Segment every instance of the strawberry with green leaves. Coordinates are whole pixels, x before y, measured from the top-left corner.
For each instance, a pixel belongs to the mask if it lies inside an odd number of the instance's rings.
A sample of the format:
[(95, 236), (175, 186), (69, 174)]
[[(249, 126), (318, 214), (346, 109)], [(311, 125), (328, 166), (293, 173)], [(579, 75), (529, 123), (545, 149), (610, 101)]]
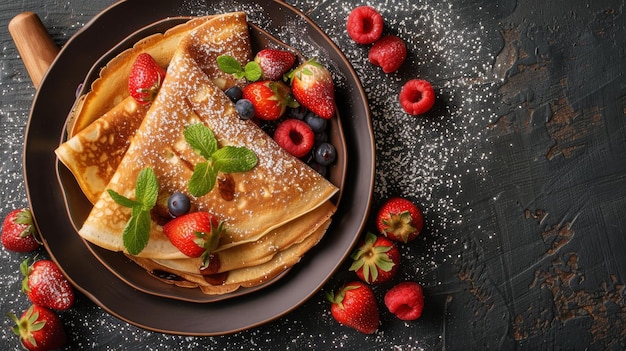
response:
[(33, 305), (22, 314), (20, 318), (12, 314), (7, 314), (15, 323), (12, 330), (19, 338), (25, 349), (32, 351), (44, 351), (60, 349), (64, 347), (67, 341), (67, 336), (60, 318), (52, 311), (45, 307), (37, 305)]
[(293, 95), (298, 102), (305, 107), (322, 118), (329, 119), (333, 117), (336, 111), (335, 100), (334, 82), (330, 71), (315, 59), (310, 59), (300, 65), (289, 74), (290, 82)]
[(386, 201), (381, 207), (378, 212), (376, 222), (377, 227), (380, 233), (394, 241), (406, 243), (414, 239), (419, 235), (423, 228), (424, 222), (423, 215), (420, 209), (412, 202), (404, 198), (399, 197), (395, 197)]
[(391, 279), (396, 273), (399, 267), (400, 259), (400, 254), (398, 249), (392, 241), (382, 236), (378, 236), (368, 232), (358, 248), (350, 257), (354, 260), (349, 270), (354, 271), (360, 279), (370, 284), (377, 284), (385, 282)]
[(283, 116), (288, 107), (296, 107), (298, 106), (291, 94), (289, 87), (281, 81), (275, 81), (265, 80), (251, 83), (244, 87), (242, 97), (252, 102), (255, 111), (254, 116), (260, 119), (269, 121), (278, 119)]
[(326, 297), (331, 304), (331, 313), (338, 322), (346, 326), (366, 334), (373, 334), (377, 329), (380, 322), (380, 318), (376, 300), (373, 292), (369, 286), (359, 281), (354, 281), (345, 285), (335, 292), (331, 291), (326, 293)]
[(223, 223), (217, 221), (217, 219), (208, 212), (199, 211), (183, 215), (170, 221), (163, 227), (163, 231), (173, 245), (179, 249), (184, 254), (190, 257), (202, 257), (203, 263), (203, 268), (208, 265), (210, 253), (217, 248), (223, 229)]
[(55, 262), (46, 259), (38, 260), (31, 264), (27, 258), (20, 265), (20, 271), (24, 277), (22, 283), (22, 290), (27, 296), (32, 303), (49, 308), (60, 311), (69, 309), (74, 303), (74, 289), (65, 277)]
[(35, 236), (36, 230), (33, 221), (31, 212), (27, 209), (15, 209), (8, 214), (3, 221), (1, 239), (3, 246), (8, 250), (18, 252), (32, 252), (40, 246), (40, 243)]
[(136, 58), (131, 68), (128, 81), (128, 89), (131, 96), (140, 104), (148, 104), (152, 102), (156, 96), (162, 84), (166, 74), (166, 71), (160, 66), (149, 53), (141, 53)]
[(296, 56), (291, 52), (284, 50), (269, 48), (265, 48), (258, 52), (253, 60), (259, 65), (262, 70), (262, 79), (267, 80), (281, 80), (284, 74), (286, 74), (293, 66), (296, 60)]

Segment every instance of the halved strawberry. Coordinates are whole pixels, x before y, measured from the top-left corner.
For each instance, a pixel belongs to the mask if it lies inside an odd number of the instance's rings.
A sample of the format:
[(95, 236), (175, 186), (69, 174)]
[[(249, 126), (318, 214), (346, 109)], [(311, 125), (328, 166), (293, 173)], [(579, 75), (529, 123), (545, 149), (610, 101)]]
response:
[(400, 259), (400, 255), (399, 251), (393, 242), (383, 236), (377, 236), (372, 233), (367, 233), (365, 238), (357, 249), (351, 256), (354, 261), (349, 270), (354, 271), (360, 279), (370, 284), (377, 284), (385, 282), (391, 279), (396, 273), (399, 267)]
[(406, 199), (398, 197), (394, 197), (385, 202), (378, 211), (376, 222), (377, 227), (380, 233), (392, 240), (406, 243), (414, 239), (419, 235), (423, 227), (424, 221), (422, 212), (417, 206), (410, 201)]
[(296, 60), (296, 56), (291, 52), (284, 50), (269, 48), (265, 48), (258, 52), (255, 57), (254, 61), (258, 63), (263, 72), (262, 77), (265, 80), (280, 80), (293, 66)]
[(335, 100), (334, 83), (330, 71), (314, 59), (310, 59), (299, 66), (289, 74), (292, 92), (296, 100), (305, 107), (322, 118), (329, 119), (335, 115)]
[(280, 118), (285, 112), (288, 107), (295, 107), (293, 99), (288, 86), (280, 81), (273, 81), (265, 80), (251, 83), (243, 89), (243, 98), (251, 101), (254, 107), (256, 117), (263, 120), (275, 120)]
[(315, 142), (315, 135), (310, 126), (306, 123), (300, 120), (294, 119), (287, 119), (279, 125), (274, 133), (274, 140), (287, 151), (294, 156), (300, 158), (306, 156), (311, 150)]
[(131, 69), (128, 81), (128, 89), (131, 96), (140, 104), (147, 104), (153, 101), (161, 86), (166, 74), (165, 70), (160, 66), (149, 53), (140, 53), (137, 57)]
[(191, 257), (202, 257), (203, 261), (203, 267), (207, 265), (210, 253), (218, 246), (221, 235), (223, 231), (223, 223), (218, 221), (214, 216), (207, 212), (199, 211), (183, 215), (172, 220), (163, 226), (163, 231), (173, 245), (179, 249), (185, 255)]

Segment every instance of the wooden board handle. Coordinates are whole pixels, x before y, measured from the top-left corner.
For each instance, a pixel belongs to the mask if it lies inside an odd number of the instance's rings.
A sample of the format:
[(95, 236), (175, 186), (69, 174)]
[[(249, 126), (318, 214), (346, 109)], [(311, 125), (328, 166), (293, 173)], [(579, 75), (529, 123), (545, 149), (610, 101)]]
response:
[(9, 31), (13, 39), (20, 54), (34, 86), (37, 88), (48, 69), (60, 50), (52, 39), (38, 16), (32, 12), (23, 12), (14, 17), (10, 22), (8, 26)]

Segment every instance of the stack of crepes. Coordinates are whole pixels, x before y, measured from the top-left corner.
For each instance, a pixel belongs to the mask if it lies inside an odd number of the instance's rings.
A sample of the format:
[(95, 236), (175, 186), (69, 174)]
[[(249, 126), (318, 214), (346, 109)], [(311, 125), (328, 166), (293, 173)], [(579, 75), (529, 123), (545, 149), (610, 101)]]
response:
[[(197, 210), (210, 212), (225, 224), (225, 229), (218, 248), (213, 252), (209, 272), (200, 273), (201, 259), (187, 257), (174, 247), (163, 233), (161, 225), (152, 220), (148, 245), (137, 255), (129, 257), (149, 271), (167, 271), (185, 279), (177, 284), (184, 286), (200, 287), (205, 294), (224, 294), (241, 288), (259, 285), (275, 277), (298, 262), (302, 256), (320, 240), (326, 231), (336, 207), (330, 200), (338, 189), (318, 173), (280, 147), (253, 122), (240, 119), (233, 105), (222, 89), (241, 82), (217, 68), (216, 57), (229, 54), (245, 65), (252, 57), (248, 27), (245, 13), (230, 13), (194, 19), (163, 34), (147, 38), (113, 60), (105, 67), (78, 109), (69, 139), (55, 150), (59, 160), (69, 168), (93, 207), (78, 233), (87, 241), (112, 251), (125, 251), (122, 239), (122, 232), (131, 215), (131, 210), (114, 202), (106, 190), (110, 189), (130, 199), (134, 198), (136, 179), (142, 169), (152, 167), (159, 184), (159, 195), (163, 198), (176, 191), (188, 194)], [(259, 163), (250, 171), (217, 176), (227, 178), (232, 190), (226, 197), (217, 186), (205, 196), (195, 198), (189, 194), (187, 187), (194, 165), (204, 160), (184, 141), (183, 130), (186, 126), (201, 122), (212, 130), (220, 145), (245, 146), (256, 154)], [(167, 75), (157, 96), (149, 108), (137, 104), (127, 95), (126, 84), (133, 60), (141, 52), (148, 52), (162, 65), (167, 67)]]

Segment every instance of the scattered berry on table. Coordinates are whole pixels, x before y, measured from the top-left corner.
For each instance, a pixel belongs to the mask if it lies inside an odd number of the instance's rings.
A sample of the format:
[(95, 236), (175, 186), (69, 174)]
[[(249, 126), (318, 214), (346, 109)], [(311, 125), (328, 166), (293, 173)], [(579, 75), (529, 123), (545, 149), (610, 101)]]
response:
[(8, 250), (18, 252), (31, 252), (37, 249), (40, 245), (40, 243), (36, 237), (36, 230), (33, 223), (32, 214), (29, 209), (14, 209), (5, 218), (2, 226), (1, 241), (4, 247)]
[(412, 79), (405, 83), (400, 92), (399, 97), (400, 103), (402, 107), (408, 114), (415, 115), (423, 114), (430, 110), (435, 102), (435, 94), (431, 84), (425, 80), (417, 79)]
[(335, 292), (331, 291), (326, 293), (326, 297), (331, 304), (331, 313), (338, 322), (348, 327), (353, 328), (365, 334), (373, 334), (377, 329), (380, 322), (379, 313), (375, 296), (371, 288), (364, 283), (359, 281), (355, 281), (345, 285)]
[(399, 319), (407, 321), (418, 319), (421, 315), (424, 307), (424, 300), (422, 288), (418, 283), (407, 281), (398, 284), (389, 290), (384, 297), (384, 302), (389, 311), (398, 317)]
[(378, 236), (372, 233), (367, 233), (363, 241), (362, 240), (357, 249), (350, 257), (354, 260), (349, 270), (354, 271), (360, 279), (370, 284), (379, 284), (388, 281), (394, 277), (399, 267), (400, 259), (400, 252), (394, 243), (390, 240), (383, 236)]
[(258, 63), (262, 70), (262, 79), (267, 80), (281, 80), (284, 74), (285, 74), (292, 68), (296, 61), (296, 57), (294, 53), (284, 50), (270, 48), (266, 48), (258, 52), (253, 60)]
[(353, 9), (349, 15), (347, 21), (347, 31), (349, 36), (356, 42), (360, 44), (371, 44), (380, 38), (382, 34), (384, 26), (384, 22), (380, 13), (372, 7), (368, 6), (360, 6)]
[(239, 86), (235, 85), (225, 90), (225, 93), (233, 103), (235, 103), (240, 99), (242, 98), (242, 94), (243, 94), (242, 90)]
[(189, 197), (183, 193), (179, 192), (174, 192), (169, 196), (168, 201), (168, 206), (169, 214), (174, 217), (178, 217), (183, 215), (189, 212), (191, 205)]
[(74, 293), (73, 288), (69, 282), (65, 277), (55, 262), (46, 259), (38, 260), (31, 264), (27, 258), (20, 265), (20, 270), (24, 278), (22, 284), (22, 290), (27, 296), (32, 303), (59, 311), (68, 309), (74, 304)]
[(319, 133), (325, 130), (328, 124), (328, 120), (320, 117), (317, 115), (311, 112), (310, 112), (305, 115), (304, 120), (311, 128), (312, 129), (314, 133)]
[(156, 96), (166, 75), (166, 71), (147, 53), (142, 53), (138, 55), (133, 64), (129, 75), (128, 88), (130, 94), (139, 104), (147, 104), (152, 102)]
[(406, 243), (414, 239), (419, 235), (423, 228), (424, 222), (423, 215), (420, 209), (413, 203), (405, 198), (397, 197), (393, 197), (388, 200), (382, 205), (377, 214), (376, 223), (378, 231), (383, 235), (394, 241)]
[(335, 147), (331, 144), (327, 142), (320, 143), (315, 149), (314, 154), (315, 161), (321, 165), (326, 166), (331, 165), (336, 160), (337, 154)]
[(376, 41), (370, 49), (368, 56), (369, 61), (374, 65), (381, 67), (384, 73), (392, 73), (401, 67), (407, 56), (407, 48), (404, 42), (400, 37), (393, 35), (388, 35)]
[(32, 305), (23, 313), (19, 319), (13, 314), (9, 314), (9, 318), (13, 320), (15, 324), (11, 330), (18, 336), (21, 343), (27, 350), (34, 351), (44, 351), (60, 349), (64, 347), (67, 342), (67, 335), (61, 320), (57, 314), (45, 307), (36, 305)]
[(250, 100), (241, 98), (243, 99), (238, 100), (235, 105), (235, 108), (238, 114), (241, 119), (246, 120), (253, 118), (255, 114), (255, 109), (253, 104)]

